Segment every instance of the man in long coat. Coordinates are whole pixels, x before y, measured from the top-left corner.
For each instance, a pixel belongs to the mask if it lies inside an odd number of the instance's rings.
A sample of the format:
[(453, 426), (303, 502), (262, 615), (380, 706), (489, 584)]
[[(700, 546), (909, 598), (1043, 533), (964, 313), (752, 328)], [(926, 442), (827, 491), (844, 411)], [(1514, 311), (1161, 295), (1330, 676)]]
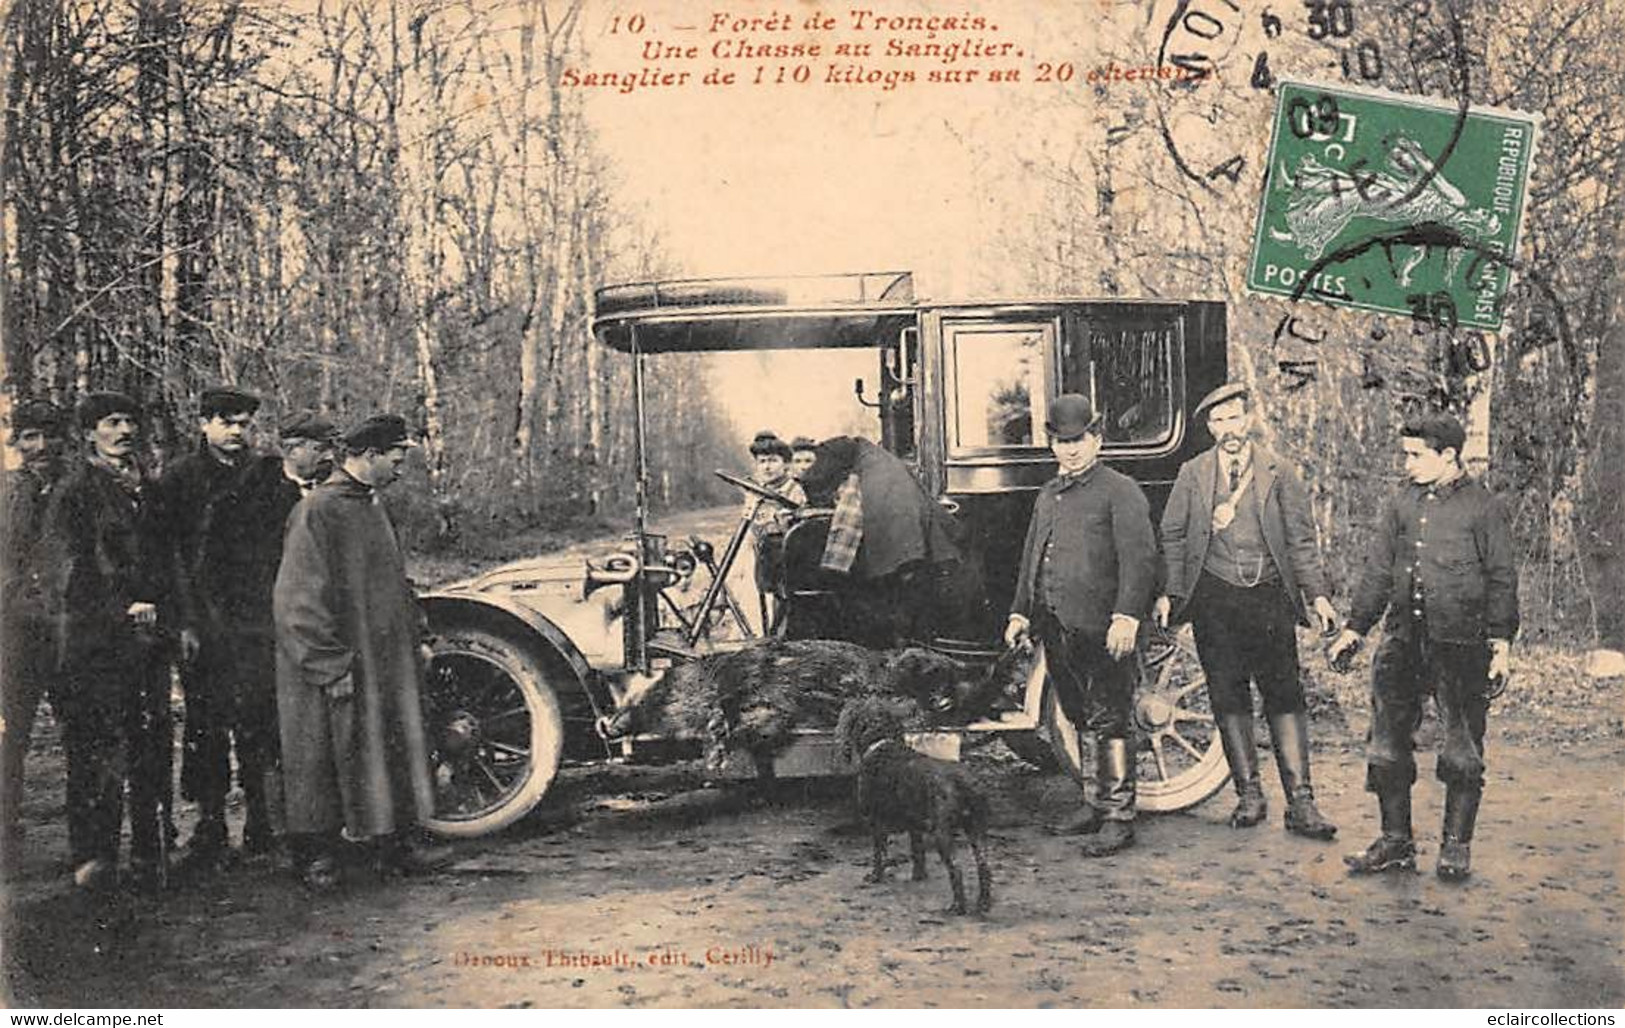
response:
[(1234, 828), (1254, 827), (1266, 818), (1266, 805), (1253, 736), (1253, 683), (1262, 696), (1287, 809), (1283, 821), (1288, 832), (1319, 840), (1332, 839), (1337, 828), (1319, 812), (1312, 792), (1308, 727), (1295, 632), (1297, 623), (1314, 624), (1323, 632), (1337, 627), (1339, 617), (1330, 602), (1307, 492), (1291, 465), (1250, 439), (1252, 413), (1247, 386), (1232, 382), (1211, 392), (1197, 406), (1218, 446), (1182, 465), (1161, 520), (1165, 590), (1154, 606), (1154, 617), (1162, 627), (1182, 617), (1191, 621), (1213, 711), (1239, 800), (1229, 819)]
[(420, 827), (434, 808), (428, 750), (419, 698), (423, 623), (395, 534), (377, 493), (396, 480), (411, 445), (403, 418), (376, 414), (343, 435), (343, 462), (330, 479), (298, 504), (290, 516), (273, 601), (277, 640), (277, 686), (288, 832), (307, 883), (321, 889), (336, 883), (337, 835), (374, 846), (381, 869), (416, 870), (441, 857), (423, 844)]

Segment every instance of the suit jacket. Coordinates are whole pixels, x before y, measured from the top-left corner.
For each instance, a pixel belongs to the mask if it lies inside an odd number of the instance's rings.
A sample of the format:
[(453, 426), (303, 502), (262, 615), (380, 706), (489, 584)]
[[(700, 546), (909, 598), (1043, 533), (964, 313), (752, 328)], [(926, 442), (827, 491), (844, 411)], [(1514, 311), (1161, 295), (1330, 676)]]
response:
[[(1034, 505), (1011, 612), (1030, 618), (1044, 605), (1064, 628), (1104, 639), (1114, 613), (1144, 619), (1156, 579), (1156, 549), (1148, 502), (1135, 480), (1099, 463), (1073, 480), (1058, 476), (1041, 488)], [(1050, 594), (1054, 605), (1047, 604), (1039, 591)]]
[[(1315, 526), (1306, 489), (1293, 468), (1274, 453), (1254, 443), (1252, 456), (1253, 482), (1243, 499), (1259, 517), (1267, 548), (1302, 622), (1310, 625), (1309, 605), (1315, 596), (1329, 595), (1318, 546)], [(1202, 572), (1212, 540), (1211, 519), (1220, 471), (1217, 448), (1206, 451), (1181, 466), (1161, 520), (1163, 562), (1165, 578), (1164, 591), (1172, 599), (1175, 617), (1183, 611)]]

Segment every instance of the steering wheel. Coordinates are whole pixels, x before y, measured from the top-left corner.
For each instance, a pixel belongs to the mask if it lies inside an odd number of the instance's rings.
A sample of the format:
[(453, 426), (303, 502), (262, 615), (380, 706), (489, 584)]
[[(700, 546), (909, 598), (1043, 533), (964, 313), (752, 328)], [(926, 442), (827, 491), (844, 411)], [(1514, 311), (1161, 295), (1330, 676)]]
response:
[(800, 506), (797, 502), (771, 489), (749, 480), (720, 470), (715, 470), (714, 474), (722, 480), (747, 492), (776, 503), (787, 509), (794, 509)]

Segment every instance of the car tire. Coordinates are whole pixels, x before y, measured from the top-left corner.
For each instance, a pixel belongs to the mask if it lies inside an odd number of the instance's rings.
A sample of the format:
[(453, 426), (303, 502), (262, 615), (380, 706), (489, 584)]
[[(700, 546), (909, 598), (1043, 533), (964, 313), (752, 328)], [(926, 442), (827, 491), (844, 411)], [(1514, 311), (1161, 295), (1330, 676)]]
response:
[(447, 838), (476, 838), (501, 830), (524, 818), (544, 797), (558, 772), (564, 748), (564, 725), (555, 683), (560, 681), (556, 663), (546, 659), (541, 640), (519, 640), (475, 626), (454, 626), (440, 630), (434, 641), (434, 655), (425, 674), (424, 709), (436, 795), (436, 811), (425, 827)]

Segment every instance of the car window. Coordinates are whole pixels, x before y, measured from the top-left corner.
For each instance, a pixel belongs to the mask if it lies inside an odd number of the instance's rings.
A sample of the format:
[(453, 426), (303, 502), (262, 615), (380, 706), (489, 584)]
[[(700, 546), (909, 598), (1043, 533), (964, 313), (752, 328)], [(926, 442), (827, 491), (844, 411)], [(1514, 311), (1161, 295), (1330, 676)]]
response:
[(1046, 445), (1043, 428), (1047, 393), (1045, 381), (1046, 340), (1048, 326), (1006, 325), (986, 323), (954, 325), (947, 334), (950, 345), (955, 402), (950, 417), (954, 449)]
[(1082, 346), (1069, 337), (1061, 355), (1061, 390), (1091, 395), (1102, 416), (1106, 444), (1131, 447), (1167, 443), (1173, 435), (1175, 415), (1173, 357), (1180, 340), (1178, 314), (1135, 312), (1119, 316), (1089, 317)]

